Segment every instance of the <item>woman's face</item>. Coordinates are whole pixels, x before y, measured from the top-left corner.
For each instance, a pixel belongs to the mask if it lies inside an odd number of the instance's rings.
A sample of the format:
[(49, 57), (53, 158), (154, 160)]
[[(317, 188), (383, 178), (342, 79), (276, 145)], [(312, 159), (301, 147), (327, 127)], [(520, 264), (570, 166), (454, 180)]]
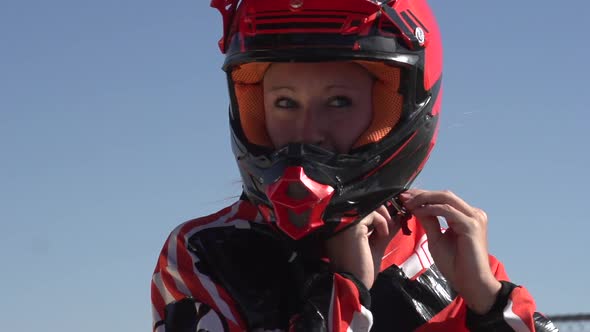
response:
[(263, 79), (265, 117), (268, 134), (275, 148), (279, 148), (289, 143), (301, 143), (314, 144), (337, 153), (348, 153), (361, 134), (368, 128), (372, 118), (372, 94), (373, 78), (362, 66), (353, 63), (335, 62), (326, 63), (274, 63), (268, 69)]

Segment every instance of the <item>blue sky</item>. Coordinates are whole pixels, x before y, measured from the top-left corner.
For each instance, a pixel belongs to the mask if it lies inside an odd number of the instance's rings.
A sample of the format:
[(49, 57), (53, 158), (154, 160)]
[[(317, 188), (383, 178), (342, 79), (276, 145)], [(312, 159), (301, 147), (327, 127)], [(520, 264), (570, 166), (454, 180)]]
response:
[[(223, 60), (216, 43), (221, 33), (220, 17), (205, 0), (143, 1), (4, 0), (0, 5), (0, 257), (2, 272), (0, 287), (1, 330), (10, 331), (145, 331), (150, 329), (149, 283), (158, 253), (168, 233), (182, 221), (213, 212), (232, 202), (240, 191), (239, 176), (229, 147), (225, 79), (220, 67)], [(545, 313), (590, 312), (586, 294), (590, 294), (588, 261), (590, 222), (587, 212), (590, 180), (588, 92), (586, 79), (590, 76), (590, 51), (586, 42), (588, 1), (467, 1), (431, 1), (442, 29), (445, 48), (444, 98), (441, 128), (437, 147), (416, 185), (425, 189), (451, 189), (473, 205), (483, 208), (489, 215), (490, 250), (504, 262), (513, 281), (525, 285), (535, 296), (539, 309)]]

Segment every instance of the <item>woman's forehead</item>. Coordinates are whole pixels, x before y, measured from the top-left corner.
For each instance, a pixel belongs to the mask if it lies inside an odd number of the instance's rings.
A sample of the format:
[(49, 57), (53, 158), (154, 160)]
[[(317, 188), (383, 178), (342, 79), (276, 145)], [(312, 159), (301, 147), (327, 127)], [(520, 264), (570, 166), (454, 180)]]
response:
[(231, 72), (233, 82), (237, 84), (254, 84), (261, 83), (270, 67), (275, 67), (274, 71), (278, 68), (283, 68), (282, 72), (287, 72), (283, 75), (292, 75), (293, 72), (298, 73), (302, 71), (303, 66), (314, 66), (310, 69), (318, 75), (319, 72), (317, 68), (326, 69), (335, 66), (337, 71), (339, 65), (344, 63), (363, 68), (376, 80), (383, 82), (392, 83), (396, 85), (394, 90), (397, 90), (397, 86), (399, 82), (400, 69), (381, 63), (359, 60), (344, 62), (323, 62), (307, 63), (295, 62), (291, 63), (277, 62), (253, 62), (240, 65), (235, 67)]
[(323, 63), (273, 63), (267, 69), (264, 75), (264, 81), (279, 82), (295, 82), (303, 80), (319, 81), (325, 82), (327, 84), (342, 85), (342, 82), (346, 82), (346, 85), (356, 85), (358, 80), (366, 81), (365, 78), (371, 78), (372, 75), (363, 67), (353, 62), (325, 62)]

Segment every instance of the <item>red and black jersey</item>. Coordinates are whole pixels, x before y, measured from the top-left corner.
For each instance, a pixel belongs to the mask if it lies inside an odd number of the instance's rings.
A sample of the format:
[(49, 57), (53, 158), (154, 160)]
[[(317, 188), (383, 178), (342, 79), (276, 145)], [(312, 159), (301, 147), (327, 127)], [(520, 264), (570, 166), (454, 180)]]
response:
[(271, 227), (263, 222), (255, 207), (246, 200), (240, 201), (212, 215), (183, 223), (172, 232), (164, 245), (152, 278), (153, 332), (202, 331), (424, 331), (558, 331), (550, 321), (536, 311), (534, 300), (527, 290), (510, 282), (502, 264), (490, 255), (490, 263), (496, 278), (502, 282), (502, 288), (492, 309), (487, 315), (477, 315), (469, 310), (461, 297), (456, 294), (434, 264), (428, 249), (428, 242), (424, 231), (413, 218), (407, 225), (413, 230), (411, 235), (397, 234), (391, 242), (383, 258), (380, 274), (370, 290), (349, 273), (331, 271), (312, 246), (296, 246), (279, 238)]

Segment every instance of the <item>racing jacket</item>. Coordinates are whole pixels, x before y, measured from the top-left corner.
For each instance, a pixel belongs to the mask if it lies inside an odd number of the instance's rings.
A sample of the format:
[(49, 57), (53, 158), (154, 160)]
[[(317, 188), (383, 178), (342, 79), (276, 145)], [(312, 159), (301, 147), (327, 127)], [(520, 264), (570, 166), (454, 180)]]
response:
[(214, 214), (185, 222), (173, 230), (163, 247), (152, 278), (151, 287), (154, 332), (223, 331), (422, 331), (558, 331), (547, 318), (536, 312), (534, 300), (527, 290), (510, 282), (502, 264), (494, 257), (490, 255), (490, 265), (496, 277), (503, 285), (492, 309), (486, 315), (479, 315), (469, 310), (462, 298), (456, 294), (436, 267), (429, 252), (425, 232), (413, 217), (408, 223), (412, 235), (396, 234), (383, 257), (381, 270), (370, 291), (350, 273), (330, 271), (327, 262), (318, 258), (313, 246), (297, 247), (279, 239), (269, 225), (264, 222), (254, 206), (244, 198)]

